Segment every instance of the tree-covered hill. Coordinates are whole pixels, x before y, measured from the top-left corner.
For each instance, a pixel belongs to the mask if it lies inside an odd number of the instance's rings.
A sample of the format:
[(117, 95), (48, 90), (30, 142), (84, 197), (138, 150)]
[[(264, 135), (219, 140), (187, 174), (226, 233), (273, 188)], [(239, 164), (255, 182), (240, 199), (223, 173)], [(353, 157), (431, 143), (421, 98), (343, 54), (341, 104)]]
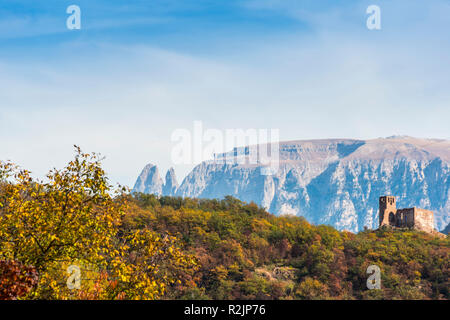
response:
[[(332, 227), (323, 225), (313, 226), (302, 217), (272, 215), (253, 203), (244, 203), (232, 197), (227, 197), (223, 200), (206, 200), (137, 194), (130, 194), (125, 188), (113, 188), (109, 183), (97, 154), (85, 154), (77, 147), (75, 158), (64, 169), (50, 171), (45, 181), (34, 179), (30, 173), (9, 162), (0, 162), (0, 299), (450, 299), (450, 241), (412, 230), (367, 230), (356, 234), (338, 231)], [(367, 267), (377, 265), (381, 271), (381, 289), (369, 290), (367, 286)]]
[[(194, 255), (199, 263), (199, 268), (192, 279), (194, 287), (173, 287), (166, 293), (168, 298), (235, 299), (448, 299), (450, 286), (450, 243), (448, 239), (439, 239), (424, 233), (410, 230), (388, 230), (366, 231), (356, 234), (340, 232), (329, 226), (313, 226), (301, 217), (285, 216), (278, 217), (267, 213), (253, 203), (247, 204), (229, 196), (222, 200), (204, 200), (167, 197), (156, 197), (152, 195), (137, 194), (131, 199), (128, 213), (125, 217), (123, 228), (136, 229), (148, 228), (159, 233), (169, 233), (182, 240), (185, 252)], [(368, 290), (366, 284), (368, 276), (366, 272), (369, 265), (378, 265), (381, 270), (381, 290)]]

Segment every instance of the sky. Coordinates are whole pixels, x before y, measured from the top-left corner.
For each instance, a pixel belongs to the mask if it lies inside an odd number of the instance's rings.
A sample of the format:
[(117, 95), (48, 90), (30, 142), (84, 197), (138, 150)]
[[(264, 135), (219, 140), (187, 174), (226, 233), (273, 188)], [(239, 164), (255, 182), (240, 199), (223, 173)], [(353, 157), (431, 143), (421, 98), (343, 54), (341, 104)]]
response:
[[(41, 177), (53, 167), (62, 168), (74, 155), (74, 143), (89, 152), (94, 151), (105, 155), (104, 165), (112, 182), (132, 187), (139, 173), (147, 163), (157, 164), (162, 174), (173, 165), (180, 181), (196, 163), (175, 166), (170, 155), (174, 145), (170, 135), (177, 129), (193, 130), (194, 121), (201, 121), (205, 129), (279, 129), (281, 140), (336, 138), (368, 139), (396, 135), (450, 139), (450, 0), (358, 0), (177, 0), (34, 0), (2, 0), (0, 4), (0, 159), (13, 161)], [(75, 4), (81, 8), (81, 30), (68, 30), (66, 8)], [(381, 30), (367, 29), (367, 7), (374, 4), (381, 8)]]

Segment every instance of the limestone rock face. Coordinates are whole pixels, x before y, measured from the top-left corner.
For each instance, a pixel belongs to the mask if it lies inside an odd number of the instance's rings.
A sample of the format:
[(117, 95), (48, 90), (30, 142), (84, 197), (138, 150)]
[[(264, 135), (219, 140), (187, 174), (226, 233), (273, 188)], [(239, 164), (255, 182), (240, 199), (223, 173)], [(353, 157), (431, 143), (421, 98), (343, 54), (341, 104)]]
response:
[(179, 186), (177, 180), (174, 169), (170, 168), (166, 173), (165, 182), (162, 189), (162, 194), (165, 195), (175, 195), (176, 192)]
[(133, 188), (133, 192), (138, 192), (151, 194), (162, 195), (163, 182), (159, 174), (159, 171), (156, 165), (148, 164), (144, 168), (138, 178)]
[(133, 192), (138, 192), (150, 194), (161, 195), (175, 195), (178, 187), (179, 187), (175, 173), (174, 169), (170, 168), (167, 172), (165, 178), (165, 183), (160, 176), (159, 171), (157, 166), (152, 164), (147, 164), (144, 168), (138, 178), (133, 188)]
[[(309, 221), (316, 224), (329, 224), (340, 230), (359, 231), (365, 227), (378, 228), (378, 200), (381, 195), (396, 195), (398, 207), (418, 207), (434, 211), (435, 227), (439, 230), (443, 229), (450, 221), (450, 140), (420, 139), (402, 136), (369, 140), (332, 139), (324, 140), (289, 141), (280, 143), (280, 164), (278, 172), (269, 176), (261, 174), (263, 169), (260, 165), (240, 164), (224, 164), (207, 161), (196, 166), (186, 177), (176, 191), (166, 194), (187, 197), (210, 198), (222, 198), (229, 194), (246, 202), (253, 201), (275, 214), (290, 214), (303, 216)], [(159, 190), (159, 180), (143, 179), (151, 183), (156, 180), (155, 186), (141, 186), (142, 174), (136, 183), (140, 190)]]
[(448, 235), (450, 232), (450, 222), (441, 232), (444, 234)]

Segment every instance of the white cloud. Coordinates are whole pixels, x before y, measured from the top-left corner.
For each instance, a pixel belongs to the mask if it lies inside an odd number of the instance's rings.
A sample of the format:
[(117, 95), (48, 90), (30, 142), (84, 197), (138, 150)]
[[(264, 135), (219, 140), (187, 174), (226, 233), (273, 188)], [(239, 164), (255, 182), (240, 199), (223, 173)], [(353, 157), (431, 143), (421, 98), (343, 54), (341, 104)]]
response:
[[(0, 59), (0, 159), (10, 158), (41, 176), (53, 166), (61, 167), (72, 157), (72, 144), (78, 144), (88, 151), (96, 151), (108, 156), (105, 165), (113, 180), (131, 186), (143, 166), (148, 162), (159, 164), (164, 170), (170, 166), (171, 132), (177, 128), (191, 129), (194, 120), (202, 120), (207, 128), (280, 128), (281, 139), (325, 138), (338, 137), (371, 138), (396, 134), (442, 138), (450, 138), (448, 123), (450, 117), (449, 98), (450, 73), (448, 44), (443, 43), (429, 30), (413, 35), (390, 31), (386, 25), (381, 33), (375, 34), (363, 29), (345, 32), (324, 28), (313, 34), (291, 34), (269, 43), (264, 41), (247, 43), (242, 39), (241, 46), (226, 53), (204, 55), (164, 49), (151, 45), (133, 45), (123, 46), (97, 43), (71, 42), (58, 47), (49, 59), (36, 58), (31, 60)], [(176, 172), (182, 176), (190, 168), (182, 167)], [(425, 20), (432, 24), (433, 17), (426, 15)], [(437, 19), (436, 26), (443, 23), (441, 17)]]

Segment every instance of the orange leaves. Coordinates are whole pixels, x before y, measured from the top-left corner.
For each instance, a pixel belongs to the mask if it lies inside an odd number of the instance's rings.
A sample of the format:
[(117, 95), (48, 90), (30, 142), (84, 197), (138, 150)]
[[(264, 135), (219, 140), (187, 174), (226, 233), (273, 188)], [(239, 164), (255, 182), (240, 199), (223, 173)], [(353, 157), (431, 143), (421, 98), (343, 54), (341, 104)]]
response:
[(9, 260), (0, 260), (0, 300), (14, 300), (19, 299), (23, 297), (36, 286), (37, 282), (38, 282), (36, 270), (32, 267), (27, 267), (17, 261)]

